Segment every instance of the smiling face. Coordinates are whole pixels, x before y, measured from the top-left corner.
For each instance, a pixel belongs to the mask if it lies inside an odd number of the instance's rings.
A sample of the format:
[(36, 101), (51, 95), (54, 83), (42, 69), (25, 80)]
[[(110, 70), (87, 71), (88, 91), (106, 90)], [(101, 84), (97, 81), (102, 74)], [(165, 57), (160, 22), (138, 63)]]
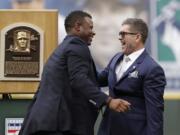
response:
[(138, 32), (132, 31), (130, 25), (125, 24), (123, 25), (122, 26), (120, 30), (119, 35), (120, 36), (119, 39), (121, 42), (122, 48), (122, 52), (126, 55), (128, 55), (142, 48), (143, 48), (143, 46), (140, 42), (141, 35)]
[(87, 17), (86, 16), (80, 25), (79, 28), (79, 37), (83, 40), (89, 45), (90, 45), (92, 41), (92, 37), (93, 38), (95, 34), (93, 30), (93, 22), (91, 18)]

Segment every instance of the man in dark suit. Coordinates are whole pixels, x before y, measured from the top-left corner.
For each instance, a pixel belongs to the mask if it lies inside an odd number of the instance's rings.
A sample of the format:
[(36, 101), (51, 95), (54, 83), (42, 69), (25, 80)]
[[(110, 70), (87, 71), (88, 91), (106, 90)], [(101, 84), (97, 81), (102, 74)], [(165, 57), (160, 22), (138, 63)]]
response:
[(96, 120), (98, 113), (98, 109), (107, 104), (109, 108), (114, 109), (112, 110), (119, 112), (128, 110), (130, 104), (124, 100), (118, 99), (113, 99), (102, 92), (100, 90), (98, 87), (96, 71), (88, 46), (91, 42), (94, 35), (92, 17), (88, 13), (81, 11), (74, 11), (67, 16), (65, 20), (65, 28), (67, 32), (67, 35), (61, 45), (57, 47), (48, 60), (44, 67), (42, 75), (42, 79), (40, 83), (39, 88), (35, 96), (26, 116), (22, 127), (20, 131), (19, 135), (93, 135), (94, 124)]
[(114, 111), (107, 108), (105, 111), (104, 116), (99, 129), (98, 135), (163, 135), (163, 117), (164, 103), (163, 96), (164, 90), (166, 83), (165, 75), (163, 70), (160, 65), (159, 66), (147, 52), (144, 46), (148, 33), (148, 29), (146, 24), (143, 20), (134, 18), (127, 18), (122, 24), (119, 34), (122, 47), (122, 53), (118, 53), (110, 62), (105, 70), (99, 74), (99, 83), (104, 86), (109, 85), (109, 95), (115, 98), (120, 98), (126, 100), (131, 103), (131, 108), (128, 112), (122, 113), (118, 113)]

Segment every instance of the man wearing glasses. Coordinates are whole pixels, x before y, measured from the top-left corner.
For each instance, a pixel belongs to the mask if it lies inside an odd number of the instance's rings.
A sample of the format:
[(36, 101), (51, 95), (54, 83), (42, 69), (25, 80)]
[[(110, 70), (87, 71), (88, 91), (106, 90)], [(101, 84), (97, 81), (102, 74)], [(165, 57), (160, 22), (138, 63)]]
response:
[(131, 109), (124, 113), (119, 113), (106, 108), (103, 119), (101, 123), (98, 135), (163, 135), (163, 116), (164, 102), (163, 98), (164, 90), (166, 83), (165, 75), (163, 70), (159, 64), (155, 62), (147, 52), (144, 45), (148, 34), (148, 30), (147, 25), (143, 20), (135, 18), (127, 18), (122, 24), (119, 34), (119, 39), (121, 43), (122, 48), (122, 52), (115, 55), (103, 72), (99, 73), (99, 82), (101, 86), (109, 86), (109, 95), (115, 98), (120, 98), (126, 100), (131, 103)]

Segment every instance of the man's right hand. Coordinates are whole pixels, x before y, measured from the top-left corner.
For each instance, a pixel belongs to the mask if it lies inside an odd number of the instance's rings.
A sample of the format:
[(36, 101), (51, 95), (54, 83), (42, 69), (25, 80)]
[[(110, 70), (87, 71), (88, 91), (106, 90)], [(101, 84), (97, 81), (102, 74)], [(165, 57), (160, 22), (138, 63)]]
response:
[(113, 110), (119, 112), (124, 112), (130, 110), (130, 105), (131, 105), (128, 101), (121, 99), (112, 99), (112, 97), (108, 104), (108, 107)]

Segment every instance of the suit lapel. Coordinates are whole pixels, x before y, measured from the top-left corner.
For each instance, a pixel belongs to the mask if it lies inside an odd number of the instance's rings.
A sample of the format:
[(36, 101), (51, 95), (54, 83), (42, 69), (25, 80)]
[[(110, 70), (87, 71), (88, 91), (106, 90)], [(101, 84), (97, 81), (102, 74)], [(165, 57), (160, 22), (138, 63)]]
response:
[(119, 80), (118, 83), (128, 76), (129, 74), (130, 73), (131, 73), (137, 69), (137, 68), (142, 62), (147, 54), (146, 49), (134, 62), (127, 70)]
[(116, 81), (117, 83), (116, 71), (115, 73), (116, 69), (117, 66), (123, 58), (123, 54), (119, 53), (113, 58), (111, 65), (110, 66), (111, 70), (112, 68), (112, 72), (113, 78), (112, 76), (113, 80), (112, 79), (111, 84), (115, 85)]

